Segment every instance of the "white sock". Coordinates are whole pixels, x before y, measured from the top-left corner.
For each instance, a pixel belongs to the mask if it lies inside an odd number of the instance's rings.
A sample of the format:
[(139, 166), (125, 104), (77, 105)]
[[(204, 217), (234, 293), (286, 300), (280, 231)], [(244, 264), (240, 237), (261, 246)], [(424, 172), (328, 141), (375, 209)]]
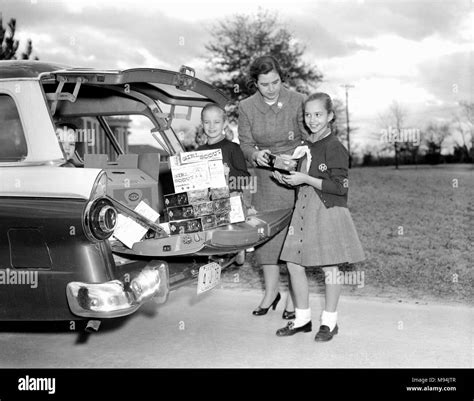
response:
[(301, 309), (295, 308), (295, 319), (293, 322), (294, 326), (292, 327), (296, 328), (300, 327), (311, 321), (311, 310), (310, 308), (306, 309)]
[(329, 327), (330, 331), (332, 331), (336, 325), (337, 321), (337, 312), (328, 312), (324, 310), (323, 311), (321, 317), (321, 325), (325, 325)]

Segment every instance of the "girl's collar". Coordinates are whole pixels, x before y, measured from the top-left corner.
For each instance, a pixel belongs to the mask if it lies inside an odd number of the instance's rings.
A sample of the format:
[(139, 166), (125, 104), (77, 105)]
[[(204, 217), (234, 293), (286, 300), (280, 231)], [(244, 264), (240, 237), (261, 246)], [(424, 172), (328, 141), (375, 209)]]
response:
[(307, 136), (306, 141), (309, 145), (316, 144), (314, 143), (319, 143), (324, 140), (326, 140), (331, 136), (332, 132), (331, 128), (328, 126), (327, 128), (318, 140), (313, 140), (315, 139), (311, 137), (315, 134), (309, 135)]

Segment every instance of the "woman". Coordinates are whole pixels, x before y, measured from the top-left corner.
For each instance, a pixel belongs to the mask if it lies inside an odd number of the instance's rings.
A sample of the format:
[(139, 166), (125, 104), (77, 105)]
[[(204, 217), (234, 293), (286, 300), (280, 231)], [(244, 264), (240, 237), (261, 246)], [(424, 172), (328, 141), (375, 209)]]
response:
[[(255, 172), (257, 179), (257, 189), (253, 197), (253, 206), (259, 211), (269, 211), (278, 209), (293, 208), (295, 201), (295, 190), (279, 183), (273, 178), (268, 163), (268, 154), (286, 154), (291, 155), (296, 147), (302, 143), (302, 135), (305, 131), (302, 112), (303, 95), (289, 90), (282, 86), (284, 76), (278, 63), (272, 56), (264, 56), (256, 59), (250, 66), (250, 82), (255, 85), (257, 90), (255, 94), (240, 102), (238, 126), (239, 139), (242, 150), (247, 160), (256, 167)], [(286, 234), (284, 230), (256, 250), (257, 259), (263, 269), (265, 282), (265, 294), (259, 306), (252, 314), (259, 316), (266, 314), (271, 306), (274, 310), (281, 296), (278, 291), (279, 283), (279, 257)], [(284, 319), (294, 319), (294, 309), (290, 295), (287, 300), (287, 305), (283, 314)]]

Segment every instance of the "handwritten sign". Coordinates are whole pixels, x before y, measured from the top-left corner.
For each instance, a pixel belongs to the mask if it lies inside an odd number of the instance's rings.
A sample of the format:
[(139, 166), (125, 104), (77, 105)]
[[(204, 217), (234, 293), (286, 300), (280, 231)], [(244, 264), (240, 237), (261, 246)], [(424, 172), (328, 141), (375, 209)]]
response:
[(216, 150), (188, 152), (184, 152), (176, 156), (170, 157), (170, 162), (175, 192), (183, 192), (193, 190), (205, 189), (211, 187), (223, 187), (227, 185), (222, 158), (222, 151), (218, 149)]
[(213, 150), (206, 150), (200, 151), (186, 152), (180, 153), (180, 160), (181, 164), (198, 163), (196, 162), (209, 161), (222, 160), (222, 153), (221, 149), (215, 149)]

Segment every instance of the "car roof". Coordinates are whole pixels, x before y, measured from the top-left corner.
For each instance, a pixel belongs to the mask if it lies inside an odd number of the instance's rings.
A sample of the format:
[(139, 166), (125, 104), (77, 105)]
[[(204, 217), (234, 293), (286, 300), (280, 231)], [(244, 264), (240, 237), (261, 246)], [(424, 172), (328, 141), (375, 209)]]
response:
[(0, 62), (0, 79), (25, 78), (38, 78), (42, 73), (46, 73), (58, 70), (70, 69), (71, 67), (61, 64), (48, 62), (28, 60), (5, 60)]
[(229, 101), (224, 93), (210, 84), (195, 77), (194, 69), (192, 77), (185, 72), (189, 67), (181, 66), (186, 70), (178, 72), (153, 68), (136, 68), (123, 70), (113, 69), (78, 68), (56, 63), (31, 60), (8, 60), (0, 62), (0, 79), (51, 79), (55, 80), (59, 77), (66, 81), (71, 82), (79, 78), (86, 78), (90, 84), (99, 85), (122, 85), (127, 84), (154, 98), (158, 98), (168, 104), (179, 104), (202, 107), (209, 102), (214, 102), (223, 106)]

